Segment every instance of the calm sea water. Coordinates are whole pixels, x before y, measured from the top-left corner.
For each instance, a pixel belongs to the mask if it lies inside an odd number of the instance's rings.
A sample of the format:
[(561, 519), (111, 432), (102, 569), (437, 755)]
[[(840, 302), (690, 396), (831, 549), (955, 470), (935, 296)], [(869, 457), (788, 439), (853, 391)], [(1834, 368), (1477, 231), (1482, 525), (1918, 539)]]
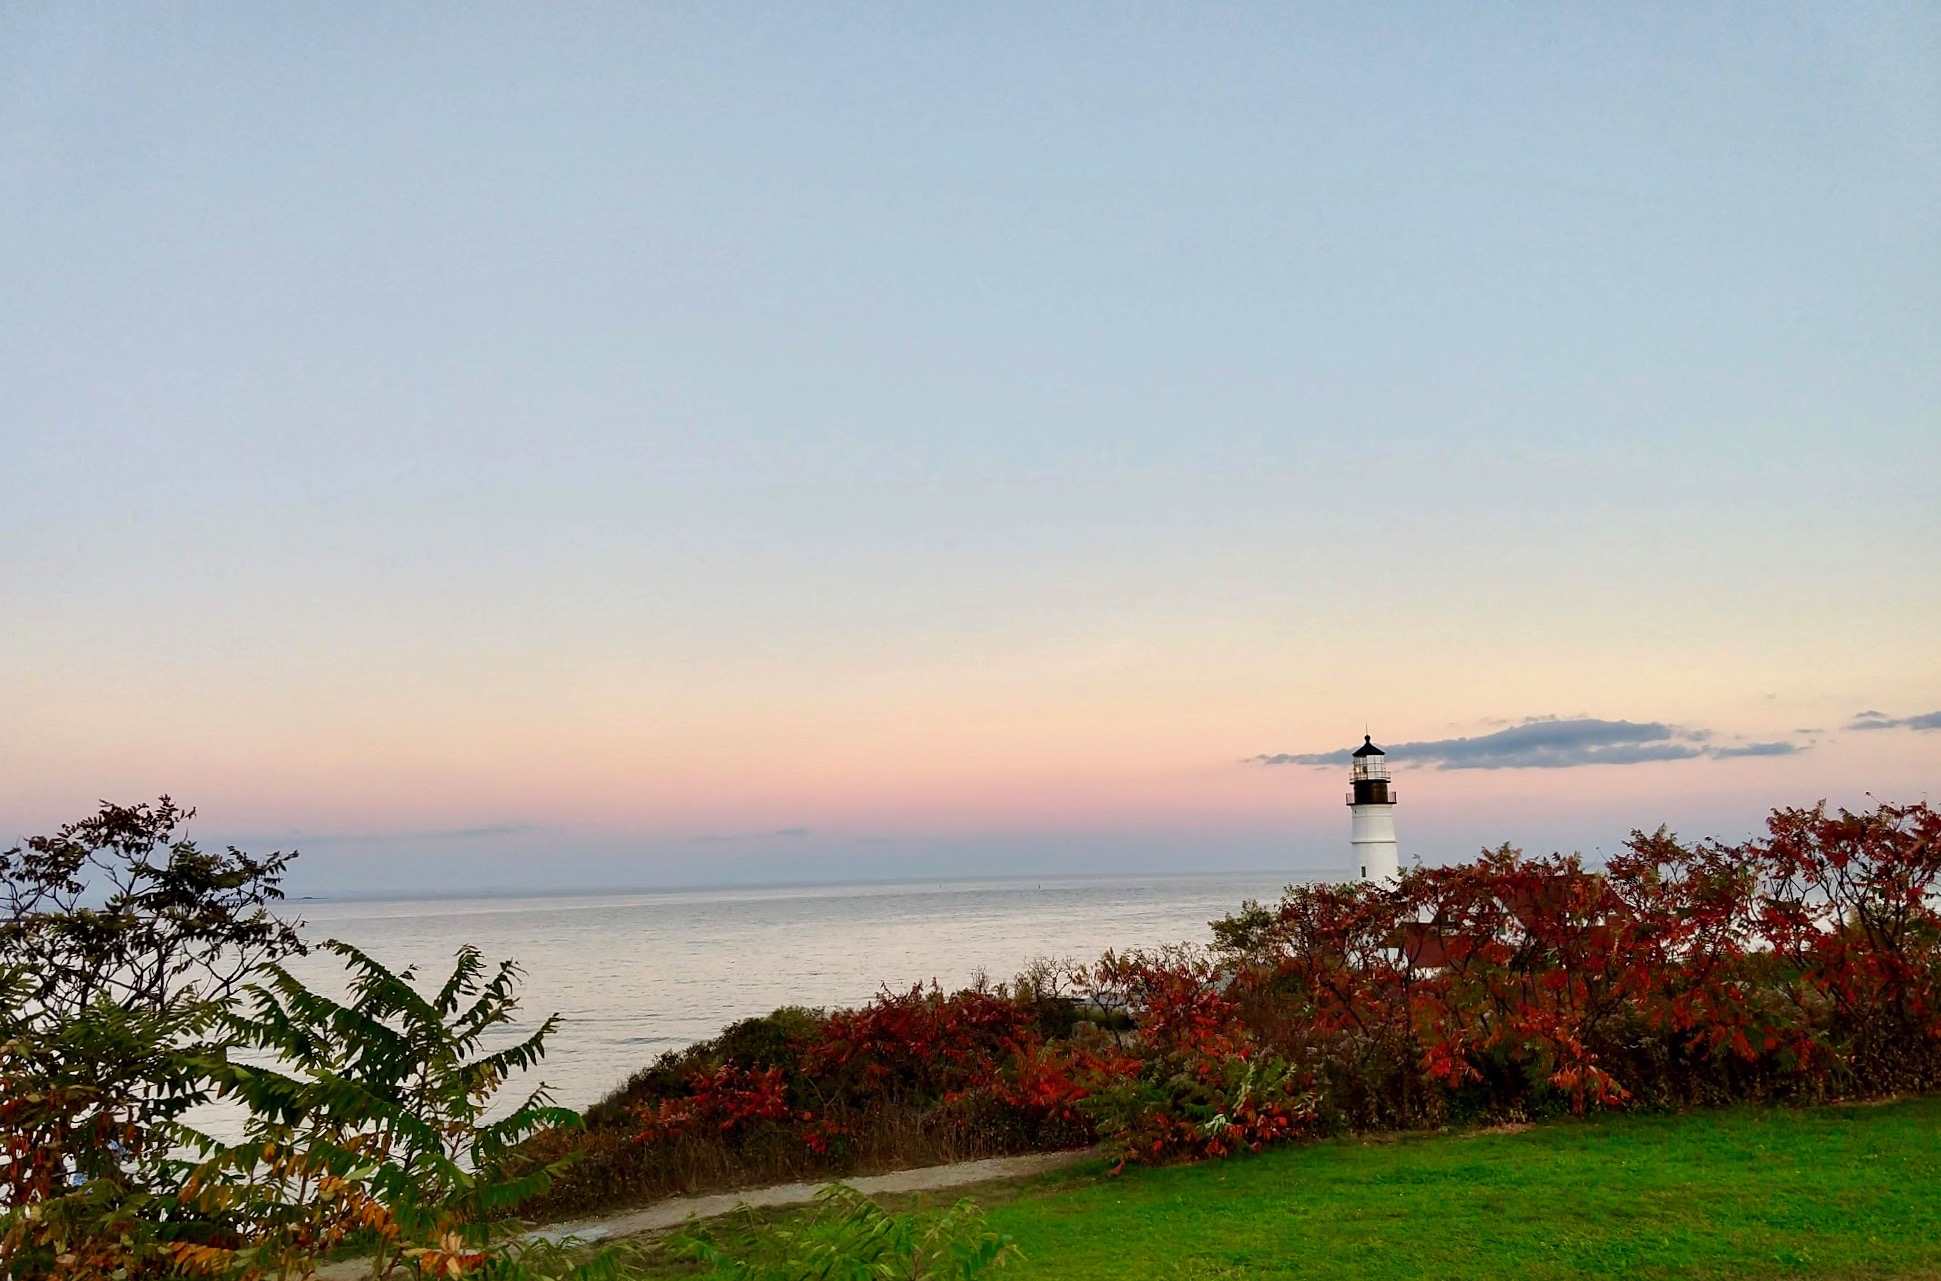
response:
[[(514, 958), (526, 971), (518, 1035), (555, 1010), (564, 1019), (537, 1074), (563, 1103), (578, 1108), (593, 1102), (660, 1053), (711, 1036), (726, 1023), (789, 1004), (832, 1006), (864, 1002), (878, 990), (934, 980), (947, 989), (967, 984), (980, 970), (994, 980), (1007, 979), (1037, 956), (1093, 958), (1106, 949), (1208, 940), (1207, 922), (1236, 908), (1245, 897), (1277, 897), (1287, 875), (1247, 875), (964, 882), (622, 894), (576, 897), (301, 902), (290, 906), (305, 919), (307, 939), (339, 938), (394, 966), (417, 965), (423, 980), (441, 980), (460, 945), (475, 944), (491, 959)], [(333, 958), (311, 956), (292, 967), (320, 990), (341, 991), (341, 972)]]

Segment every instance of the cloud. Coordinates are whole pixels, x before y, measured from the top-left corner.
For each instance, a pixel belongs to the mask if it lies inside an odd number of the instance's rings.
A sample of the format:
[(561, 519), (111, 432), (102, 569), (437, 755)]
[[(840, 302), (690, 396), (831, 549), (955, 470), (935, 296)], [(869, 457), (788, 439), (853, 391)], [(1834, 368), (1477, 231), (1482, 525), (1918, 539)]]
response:
[(1714, 749), (1712, 755), (1719, 759), (1738, 757), (1767, 757), (1791, 755), (1806, 749), (1802, 746), (1788, 741), (1752, 742), (1738, 746), (1731, 746)]
[(1858, 713), (1846, 728), (1850, 730), (1869, 730), (1902, 728), (1925, 731), (1941, 729), (1941, 711), (1937, 711), (1897, 718), (1891, 718), (1876, 710), (1869, 710)]
[(769, 831), (755, 832), (704, 834), (690, 837), (690, 843), (712, 843), (805, 838), (811, 834), (811, 829), (804, 826), (794, 826)]
[(429, 842), (484, 839), (528, 833), (538, 830), (533, 824), (507, 822), (460, 828), (407, 830), (386, 832), (341, 832), (307, 833), (300, 830), (290, 830), (257, 840), (292, 841), (313, 847), (338, 845), (381, 844), (425, 841)]
[[(1680, 728), (1663, 722), (1636, 722), (1590, 718), (1533, 717), (1509, 728), (1478, 736), (1403, 743), (1385, 748), (1390, 760), (1426, 762), (1440, 769), (1550, 769), (1602, 764), (1617, 765), (1689, 759), (1787, 755), (1805, 749), (1791, 742), (1767, 742), (1728, 746), (1710, 746), (1710, 730)], [(1327, 752), (1262, 755), (1250, 759), (1261, 764), (1336, 767), (1350, 763), (1353, 748)]]
[(499, 823), (475, 827), (411, 833), (409, 839), (460, 839), (483, 838), (524, 833), (533, 830), (532, 825), (524, 823)]

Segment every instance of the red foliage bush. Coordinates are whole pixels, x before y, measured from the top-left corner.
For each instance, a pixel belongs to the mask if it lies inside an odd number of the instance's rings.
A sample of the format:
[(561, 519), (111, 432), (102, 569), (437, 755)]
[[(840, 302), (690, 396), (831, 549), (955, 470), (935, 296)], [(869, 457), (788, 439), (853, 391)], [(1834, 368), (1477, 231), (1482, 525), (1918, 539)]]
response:
[(755, 1124), (788, 1120), (792, 1115), (781, 1071), (773, 1066), (752, 1071), (728, 1062), (712, 1070), (693, 1073), (686, 1096), (660, 1100), (657, 1105), (639, 1109), (640, 1141), (649, 1143), (701, 1132), (728, 1140), (739, 1136)]
[(1110, 1049), (1094, 1048), (1077, 1059), (1077, 1078), (1085, 1093), (1079, 1104), (1120, 1164), (1224, 1156), (1241, 1149), (1253, 1150), (1311, 1132), (1317, 1115), (1310, 1079), (1285, 1059), (1263, 1052), (1231, 992), (1236, 978), (1205, 954), (1188, 949), (1170, 949), (1157, 953), (1108, 954), (1078, 980), (1098, 1007), (1123, 1010), (1131, 1016), (1132, 1035), (1115, 1039)]
[[(1683, 844), (1665, 833), (1634, 833), (1625, 853), (1597, 873), (1573, 857), (1528, 858), (1506, 847), (1463, 865), (1407, 871), (1394, 887), (1312, 886), (1294, 888), (1269, 919), (1229, 925), (1224, 935), (1249, 1023), (1269, 1039), (1319, 1051), (1331, 1070), (1331, 1103), (1365, 1124), (1376, 1108), (1342, 1106), (1370, 1092), (1412, 1102), (1394, 1121), (1437, 1122), (1451, 1106), (1510, 1113), (1553, 1106), (1586, 1108), (1924, 1089), (1941, 1082), (1941, 917), (1936, 910), (1941, 814), (1921, 805), (1829, 815), (1823, 807), (1775, 812), (1766, 838), (1736, 846)], [(1438, 1088), (1425, 1092), (1396, 1079), (1412, 1072)]]
[(999, 1084), (1006, 1066), (1044, 1041), (1031, 1010), (1007, 995), (967, 990), (950, 995), (918, 986), (901, 993), (885, 992), (860, 1009), (835, 1011), (825, 1017), (814, 1040), (803, 1046), (800, 1071), (805, 1087), (824, 1108), (888, 1098), (952, 1099)]

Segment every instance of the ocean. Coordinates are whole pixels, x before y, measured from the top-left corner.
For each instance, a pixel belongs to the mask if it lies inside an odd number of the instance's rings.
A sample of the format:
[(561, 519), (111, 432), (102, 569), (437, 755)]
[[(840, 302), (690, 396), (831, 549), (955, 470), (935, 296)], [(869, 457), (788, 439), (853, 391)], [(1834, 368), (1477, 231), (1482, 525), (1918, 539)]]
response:
[[(863, 1003), (879, 990), (935, 981), (947, 990), (968, 984), (980, 972), (1000, 982), (1037, 957), (1092, 959), (1105, 950), (1209, 940), (1208, 922), (1251, 898), (1274, 899), (1291, 877), (1286, 873), (1193, 876), (961, 881), (510, 898), (303, 901), (287, 905), (311, 943), (333, 937), (354, 944), (391, 967), (416, 966), (423, 986), (441, 981), (462, 944), (477, 945), (489, 960), (514, 959), (525, 971), (519, 1020), (500, 1040), (522, 1036), (551, 1012), (562, 1016), (542, 1065), (515, 1089), (544, 1081), (561, 1104), (583, 1109), (662, 1053), (710, 1037), (728, 1023), (785, 1005), (838, 1006)], [(292, 961), (291, 968), (319, 991), (342, 992), (342, 969), (334, 957), (316, 954)]]

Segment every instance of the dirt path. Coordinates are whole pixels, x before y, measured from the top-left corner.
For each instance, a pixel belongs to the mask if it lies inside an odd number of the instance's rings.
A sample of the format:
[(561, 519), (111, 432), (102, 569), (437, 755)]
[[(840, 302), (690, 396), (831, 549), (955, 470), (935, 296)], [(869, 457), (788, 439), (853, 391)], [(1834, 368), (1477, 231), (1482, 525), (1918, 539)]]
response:
[[(668, 1231), (691, 1218), (713, 1218), (745, 1205), (753, 1207), (783, 1207), (808, 1203), (829, 1181), (813, 1183), (792, 1183), (704, 1196), (670, 1198), (629, 1213), (552, 1225), (529, 1235), (554, 1240), (571, 1237), (587, 1241), (621, 1238)], [(866, 1195), (940, 1190), (993, 1182), (1017, 1180), (1067, 1166), (1096, 1155), (1096, 1148), (988, 1159), (912, 1169), (840, 1180)], [(368, 1276), (368, 1262), (346, 1259), (318, 1270), (316, 1276), (327, 1281)]]
[[(776, 1207), (808, 1203), (828, 1181), (813, 1183), (793, 1183), (705, 1196), (671, 1198), (627, 1214), (554, 1225), (534, 1234), (554, 1239), (571, 1236), (586, 1240), (624, 1237), (672, 1229), (690, 1217), (713, 1218), (741, 1206)], [(867, 1195), (938, 1190), (1024, 1178), (1076, 1163), (1096, 1154), (1094, 1149), (987, 1159), (840, 1180)]]

